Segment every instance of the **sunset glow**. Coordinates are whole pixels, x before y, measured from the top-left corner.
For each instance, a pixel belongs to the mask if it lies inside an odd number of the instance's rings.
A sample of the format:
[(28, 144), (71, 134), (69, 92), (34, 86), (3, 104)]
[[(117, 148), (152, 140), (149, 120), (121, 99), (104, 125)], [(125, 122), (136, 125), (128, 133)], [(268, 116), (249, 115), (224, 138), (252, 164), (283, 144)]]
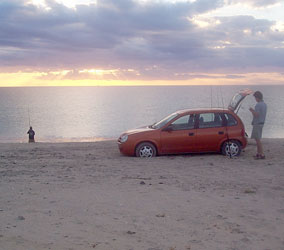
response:
[[(6, 73), (0, 75), (1, 87), (10, 87), (25, 86), (29, 87), (38, 86), (121, 86), (156, 85), (256, 85), (267, 85), (271, 84), (278, 85), (283, 83), (283, 75), (276, 73), (253, 73), (241, 75), (234, 75), (212, 74), (208, 75), (196, 74), (177, 75), (177, 78), (186, 78), (191, 80), (166, 80), (168, 79), (160, 80), (121, 80), (113, 78), (111, 79), (104, 79), (104, 73), (101, 71), (97, 71), (100, 73), (91, 72), (96, 77), (91, 77), (74, 80), (64, 77), (70, 72), (66, 70), (61, 72), (52, 72), (48, 73), (42, 72), (36, 72), (28, 73), (24, 72)], [(83, 70), (82, 73), (86, 73)], [(54, 77), (50, 77), (51, 74)]]
[(33, 0), (5, 0), (0, 2), (0, 13), (2, 17), (0, 27), (0, 87), (25, 86), (101, 86), (124, 85), (190, 85), (239, 84), (243, 85), (260, 84), (284, 84), (284, 2), (279, 0), (265, 1), (249, 0), (245, 1), (235, 0), (230, 1), (204, 0), (187, 1), (183, 0), (169, 1), (127, 0), (59, 0), (55, 1)]

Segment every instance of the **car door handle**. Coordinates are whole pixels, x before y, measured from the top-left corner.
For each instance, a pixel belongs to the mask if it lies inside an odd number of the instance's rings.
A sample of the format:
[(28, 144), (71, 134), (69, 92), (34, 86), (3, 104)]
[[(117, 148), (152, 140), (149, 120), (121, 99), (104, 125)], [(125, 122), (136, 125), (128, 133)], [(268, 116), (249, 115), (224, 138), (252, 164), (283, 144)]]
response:
[(194, 133), (190, 133), (187, 135), (192, 136), (194, 135)]
[(219, 135), (223, 135), (224, 133), (224, 131), (219, 131), (218, 133)]

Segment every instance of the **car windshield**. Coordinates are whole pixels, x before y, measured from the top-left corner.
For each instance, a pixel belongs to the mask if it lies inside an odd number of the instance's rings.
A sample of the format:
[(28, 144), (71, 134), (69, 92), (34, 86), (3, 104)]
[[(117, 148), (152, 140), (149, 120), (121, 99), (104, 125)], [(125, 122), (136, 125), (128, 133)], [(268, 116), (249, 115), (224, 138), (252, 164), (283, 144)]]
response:
[(158, 122), (153, 124), (154, 125), (149, 126), (154, 129), (159, 129), (163, 127), (165, 125), (170, 121), (179, 115), (176, 113), (174, 113), (170, 115)]

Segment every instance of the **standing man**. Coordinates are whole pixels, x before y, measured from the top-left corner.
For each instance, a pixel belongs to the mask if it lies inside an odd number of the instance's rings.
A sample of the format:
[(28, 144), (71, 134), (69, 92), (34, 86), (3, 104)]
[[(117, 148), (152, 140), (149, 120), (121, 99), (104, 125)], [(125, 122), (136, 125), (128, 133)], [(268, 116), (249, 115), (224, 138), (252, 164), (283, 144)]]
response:
[(31, 126), (30, 127), (30, 128), (27, 133), (28, 135), (29, 133), (29, 143), (34, 142), (36, 141), (34, 139), (35, 133)]
[(253, 118), (252, 122), (253, 128), (251, 136), (252, 139), (255, 139), (257, 146), (257, 154), (255, 155), (255, 159), (265, 159), (265, 156), (263, 152), (263, 147), (261, 141), (262, 135), (262, 131), (265, 121), (267, 110), (267, 106), (264, 102), (262, 93), (260, 91), (256, 91), (253, 95), (254, 96), (257, 103), (254, 109), (252, 108), (248, 109), (252, 112)]

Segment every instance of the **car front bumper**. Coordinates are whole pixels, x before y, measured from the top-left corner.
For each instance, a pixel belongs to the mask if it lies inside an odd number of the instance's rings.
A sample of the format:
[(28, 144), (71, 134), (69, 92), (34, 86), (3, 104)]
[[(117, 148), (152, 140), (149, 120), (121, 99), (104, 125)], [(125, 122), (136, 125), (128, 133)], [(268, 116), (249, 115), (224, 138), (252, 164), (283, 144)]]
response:
[(124, 155), (130, 156), (134, 156), (134, 146), (130, 145), (127, 144), (129, 143), (121, 143), (118, 139), (117, 143), (120, 153)]

